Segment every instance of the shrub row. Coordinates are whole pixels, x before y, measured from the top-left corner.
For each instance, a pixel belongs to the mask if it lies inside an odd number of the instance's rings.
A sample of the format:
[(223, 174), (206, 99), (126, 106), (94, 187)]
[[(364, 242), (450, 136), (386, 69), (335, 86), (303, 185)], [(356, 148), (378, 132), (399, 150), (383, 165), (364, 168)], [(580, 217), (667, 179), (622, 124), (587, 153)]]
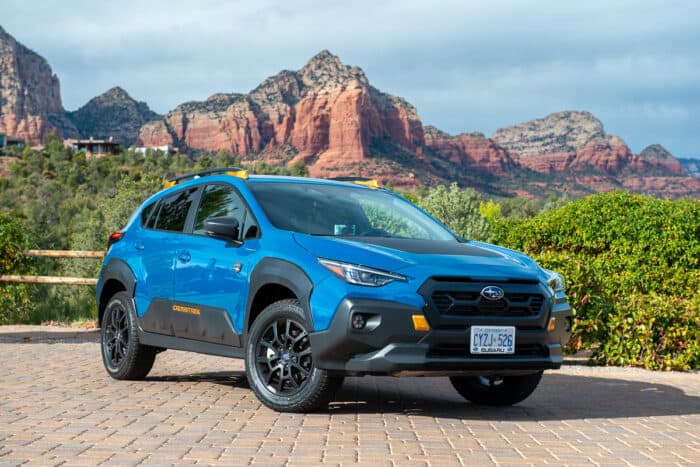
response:
[(543, 266), (560, 272), (567, 278), (567, 293), (576, 315), (573, 337), (570, 346), (574, 349), (599, 346), (593, 360), (600, 364), (640, 366), (651, 369), (690, 369), (700, 367), (700, 301), (697, 296), (700, 285), (700, 203), (696, 200), (661, 200), (643, 196), (617, 192), (590, 196), (524, 221), (500, 220), (493, 223), (492, 230), (496, 242), (530, 254)]

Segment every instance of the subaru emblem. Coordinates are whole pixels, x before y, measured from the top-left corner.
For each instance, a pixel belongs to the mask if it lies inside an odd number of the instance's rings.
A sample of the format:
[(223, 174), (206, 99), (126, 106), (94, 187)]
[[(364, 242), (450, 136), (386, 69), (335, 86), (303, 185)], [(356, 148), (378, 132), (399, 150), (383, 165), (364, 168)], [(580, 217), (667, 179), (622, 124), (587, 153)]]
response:
[(495, 286), (487, 286), (481, 290), (481, 296), (488, 300), (493, 301), (499, 300), (504, 298), (505, 294), (503, 289), (499, 287)]

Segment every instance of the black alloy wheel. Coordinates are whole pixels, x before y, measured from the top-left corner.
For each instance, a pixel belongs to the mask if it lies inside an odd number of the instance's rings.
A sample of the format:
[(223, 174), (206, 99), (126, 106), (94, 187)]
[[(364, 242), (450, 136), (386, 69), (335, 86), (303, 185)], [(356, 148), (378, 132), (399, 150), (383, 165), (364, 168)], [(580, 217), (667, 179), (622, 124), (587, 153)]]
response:
[(104, 318), (105, 336), (103, 340), (103, 350), (108, 366), (117, 370), (125, 358), (129, 341), (129, 335), (127, 313), (120, 303), (116, 303), (108, 310), (109, 315)]
[(132, 299), (126, 292), (118, 292), (110, 298), (105, 309), (101, 325), (101, 348), (104, 366), (110, 376), (116, 379), (125, 380), (132, 380), (143, 379), (148, 373), (152, 367), (158, 350), (153, 347), (140, 344), (135, 312)]
[(246, 374), (251, 388), (259, 400), (270, 408), (282, 412), (307, 412), (316, 410), (326, 406), (342, 382), (342, 377), (330, 375), (327, 371), (316, 367), (313, 357), (309, 327), (303, 310), (297, 299), (286, 299), (274, 303), (265, 308), (255, 319), (251, 325), (246, 340)]
[(269, 391), (277, 395), (287, 396), (292, 395), (301, 390), (308, 379), (313, 366), (311, 347), (307, 331), (299, 322), (288, 318), (281, 318), (271, 322), (258, 339), (256, 347), (256, 363), (258, 371)]

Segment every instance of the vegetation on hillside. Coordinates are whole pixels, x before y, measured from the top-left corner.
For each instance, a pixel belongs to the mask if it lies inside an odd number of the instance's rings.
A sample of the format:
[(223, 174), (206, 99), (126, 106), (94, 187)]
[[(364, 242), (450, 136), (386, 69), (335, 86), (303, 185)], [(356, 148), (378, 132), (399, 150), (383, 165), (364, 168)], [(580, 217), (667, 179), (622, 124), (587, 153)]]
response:
[[(453, 185), (427, 188), (401, 194), (420, 205), (460, 235), (477, 240), (490, 241), (531, 254), (542, 266), (559, 271), (567, 278), (567, 292), (576, 315), (571, 350), (595, 347), (594, 361), (600, 364), (632, 365), (655, 369), (687, 369), (700, 367), (700, 242), (700, 202), (696, 200), (669, 201), (622, 193), (599, 194), (574, 201), (566, 197), (552, 197), (545, 202), (521, 198), (487, 199), (475, 191)], [(93, 260), (29, 259), (16, 253), (27, 248), (103, 250), (109, 233), (122, 227), (132, 212), (146, 197), (160, 189), (164, 178), (200, 169), (241, 165), (241, 161), (225, 151), (192, 159), (183, 155), (169, 156), (156, 152), (144, 155), (127, 152), (115, 157), (86, 159), (82, 154), (71, 154), (57, 139), (49, 138), (44, 151), (22, 150), (10, 168), (13, 177), (0, 181), (0, 270), (3, 274), (25, 272), (69, 276), (96, 277), (100, 262)], [(19, 322), (65, 321), (95, 316), (94, 287), (68, 286), (13, 285), (0, 283), (0, 323)], [(256, 162), (246, 167), (254, 173), (309, 175), (303, 163), (287, 169)]]

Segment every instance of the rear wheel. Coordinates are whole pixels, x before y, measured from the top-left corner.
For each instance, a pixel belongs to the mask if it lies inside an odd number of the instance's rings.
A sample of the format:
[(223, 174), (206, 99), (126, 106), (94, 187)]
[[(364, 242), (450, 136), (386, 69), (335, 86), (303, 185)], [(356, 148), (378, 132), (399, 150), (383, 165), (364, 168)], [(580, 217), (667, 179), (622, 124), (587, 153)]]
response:
[(475, 404), (496, 406), (501, 405), (512, 405), (522, 401), (531, 395), (538, 385), (544, 373), (541, 371), (533, 374), (508, 376), (460, 376), (450, 377), (451, 383), (460, 395)]
[(110, 298), (104, 312), (101, 329), (101, 346), (103, 362), (108, 374), (116, 379), (125, 380), (132, 380), (143, 379), (153, 366), (157, 350), (156, 348), (140, 344), (138, 336), (135, 311), (130, 296), (124, 292), (118, 292)]
[(330, 376), (327, 371), (315, 368), (309, 333), (309, 328), (298, 300), (290, 299), (276, 302), (266, 308), (256, 319), (250, 329), (246, 346), (246, 372), (249, 383), (255, 394), (266, 406), (281, 412), (305, 412), (319, 409), (328, 404), (343, 379)]

